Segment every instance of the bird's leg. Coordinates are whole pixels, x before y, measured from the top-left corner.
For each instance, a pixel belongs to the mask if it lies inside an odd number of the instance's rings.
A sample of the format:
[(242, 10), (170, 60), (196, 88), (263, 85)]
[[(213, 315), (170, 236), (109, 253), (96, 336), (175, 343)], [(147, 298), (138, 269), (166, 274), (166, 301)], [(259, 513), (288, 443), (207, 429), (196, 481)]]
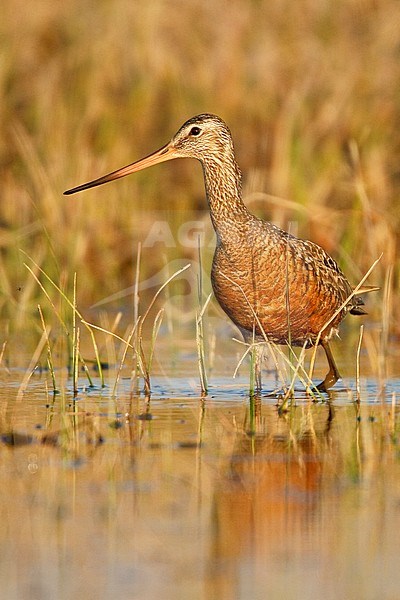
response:
[(325, 378), (320, 384), (316, 386), (319, 391), (325, 392), (337, 382), (341, 377), (334, 360), (328, 341), (325, 340), (320, 342), (325, 352), (329, 366), (329, 370)]

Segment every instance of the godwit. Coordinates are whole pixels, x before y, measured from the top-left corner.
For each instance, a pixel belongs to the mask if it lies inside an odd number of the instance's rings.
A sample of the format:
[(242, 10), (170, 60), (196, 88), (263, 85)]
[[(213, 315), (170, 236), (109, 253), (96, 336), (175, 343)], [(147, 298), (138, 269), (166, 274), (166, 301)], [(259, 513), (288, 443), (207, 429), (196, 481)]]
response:
[[(185, 157), (198, 159), (202, 164), (207, 198), (217, 241), (212, 267), (211, 278), (214, 293), (221, 307), (241, 331), (247, 342), (267, 339), (277, 344), (311, 347), (318, 342), (324, 349), (330, 370), (317, 388), (324, 392), (336, 383), (340, 376), (330, 349), (329, 340), (338, 330), (339, 324), (348, 312), (357, 315), (365, 314), (362, 297), (352, 294), (352, 287), (335, 261), (317, 244), (299, 239), (268, 222), (261, 220), (249, 212), (242, 200), (241, 173), (235, 159), (232, 137), (229, 129), (222, 119), (212, 114), (201, 114), (185, 122), (168, 144), (143, 159), (89, 182), (68, 190), (63, 194), (71, 194), (109, 182), (164, 161)], [(257, 369), (257, 389), (261, 388), (259, 359)], [(363, 293), (374, 289), (365, 287), (358, 293)]]

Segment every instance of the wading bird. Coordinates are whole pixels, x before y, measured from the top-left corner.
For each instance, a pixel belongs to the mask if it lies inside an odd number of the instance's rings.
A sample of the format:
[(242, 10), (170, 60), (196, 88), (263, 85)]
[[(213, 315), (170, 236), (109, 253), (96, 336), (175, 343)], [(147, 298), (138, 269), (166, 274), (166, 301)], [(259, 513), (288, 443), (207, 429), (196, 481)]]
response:
[[(269, 222), (264, 221), (251, 214), (242, 200), (241, 173), (236, 161), (231, 133), (224, 121), (213, 114), (201, 114), (188, 120), (165, 146), (142, 159), (97, 179), (68, 190), (63, 194), (73, 194), (112, 181), (161, 162), (184, 157), (198, 159), (202, 164), (207, 198), (217, 241), (212, 267), (211, 278), (214, 294), (222, 308), (239, 329), (248, 343), (270, 340), (276, 344), (310, 347), (318, 343), (324, 348), (330, 370), (317, 388), (324, 392), (336, 383), (340, 376), (330, 349), (329, 340), (338, 330), (338, 326), (347, 313), (358, 315), (366, 314), (362, 307), (364, 303), (361, 297), (353, 293), (353, 289), (336, 262), (317, 244), (297, 238)], [(256, 371), (257, 389), (261, 389), (260, 355), (258, 357)], [(376, 289), (364, 285), (356, 294)]]

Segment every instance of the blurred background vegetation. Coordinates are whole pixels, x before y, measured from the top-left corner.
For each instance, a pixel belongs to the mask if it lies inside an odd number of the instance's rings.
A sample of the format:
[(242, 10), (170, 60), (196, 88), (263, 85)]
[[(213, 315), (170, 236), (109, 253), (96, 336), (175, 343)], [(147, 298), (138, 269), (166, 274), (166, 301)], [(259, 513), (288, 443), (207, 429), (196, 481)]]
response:
[[(62, 2), (10, 0), (3, 5), (0, 23), (1, 141), (0, 272), (2, 323), (12, 328), (21, 327), (27, 314), (34, 314), (41, 291), (24, 266), (26, 252), (56, 281), (67, 288), (75, 270), (78, 274), (79, 304), (83, 308), (133, 284), (137, 243), (146, 239), (155, 220), (168, 222), (173, 236), (189, 220), (204, 219), (211, 237), (200, 167), (193, 161), (175, 161), (77, 196), (63, 198), (62, 191), (134, 161), (167, 142), (184, 120), (200, 112), (215, 112), (225, 119), (233, 132), (238, 160), (243, 172), (245, 200), (255, 213), (318, 243), (334, 255), (355, 285), (382, 251), (384, 255), (369, 282), (384, 287), (388, 272), (394, 275), (390, 285), (398, 301), (396, 249), (399, 235), (400, 139), (400, 4), (395, 0), (274, 0), (186, 1), (66, 0)], [(198, 251), (178, 243), (171, 249), (160, 243), (142, 251), (142, 278), (150, 277), (165, 264), (179, 258), (192, 261)], [(392, 332), (397, 332), (398, 302), (390, 314)], [(372, 314), (382, 301), (382, 295), (368, 298)], [(210, 250), (205, 257), (206, 267), (212, 254)]]

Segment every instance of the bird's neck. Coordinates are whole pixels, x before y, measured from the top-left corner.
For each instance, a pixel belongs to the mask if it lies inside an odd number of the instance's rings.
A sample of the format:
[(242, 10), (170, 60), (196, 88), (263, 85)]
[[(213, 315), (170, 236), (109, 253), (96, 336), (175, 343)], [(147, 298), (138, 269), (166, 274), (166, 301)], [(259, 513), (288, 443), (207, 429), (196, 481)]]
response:
[(207, 199), (209, 204), (212, 223), (218, 237), (222, 242), (227, 236), (231, 236), (234, 230), (242, 230), (245, 225), (252, 217), (242, 200), (241, 172), (233, 156), (224, 156), (222, 160), (212, 158), (208, 158), (202, 162)]

